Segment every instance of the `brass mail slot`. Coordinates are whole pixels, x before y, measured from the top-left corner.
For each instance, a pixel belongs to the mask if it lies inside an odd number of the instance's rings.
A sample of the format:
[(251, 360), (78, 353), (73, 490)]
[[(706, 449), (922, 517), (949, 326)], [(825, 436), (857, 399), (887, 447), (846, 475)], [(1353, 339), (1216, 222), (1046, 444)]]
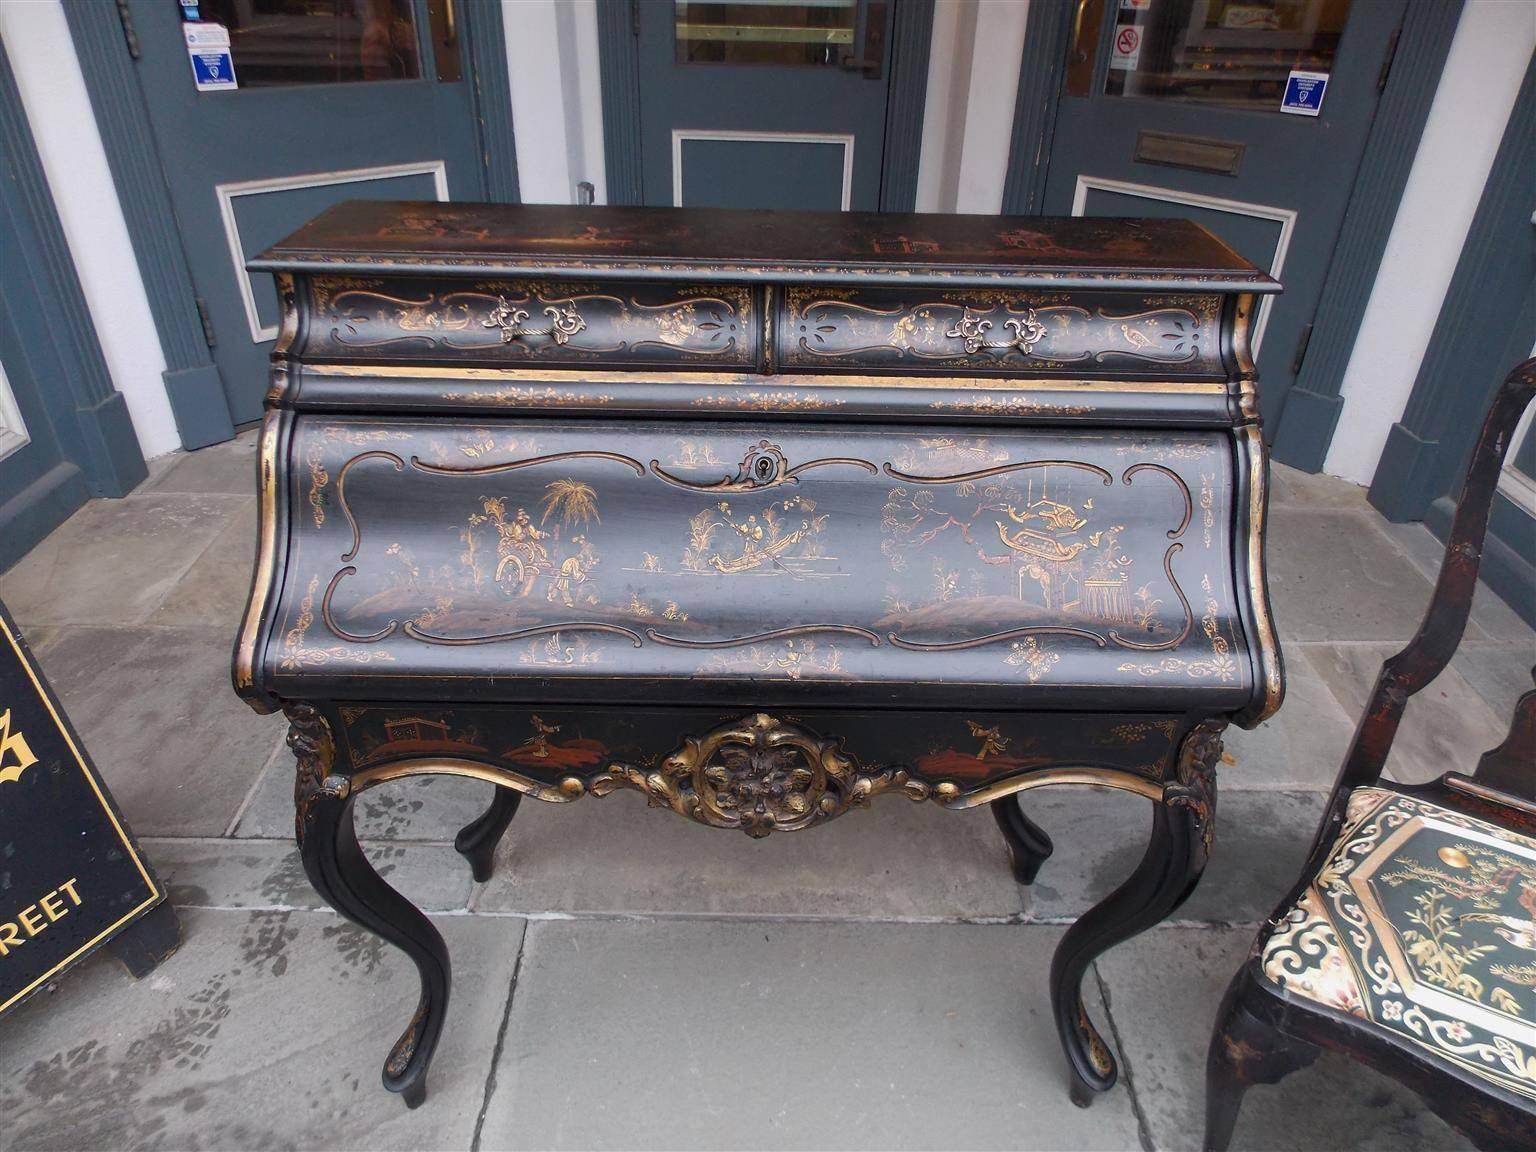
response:
[(1240, 142), (1203, 138), (1144, 129), (1139, 133), (1134, 159), (1140, 162), (1237, 176), (1245, 145)]

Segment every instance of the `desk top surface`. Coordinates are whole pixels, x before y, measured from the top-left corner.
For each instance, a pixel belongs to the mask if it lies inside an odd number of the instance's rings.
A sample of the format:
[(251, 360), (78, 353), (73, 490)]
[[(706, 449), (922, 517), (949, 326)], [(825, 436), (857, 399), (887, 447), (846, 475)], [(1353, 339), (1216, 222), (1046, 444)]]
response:
[(1120, 286), (1147, 285), (1277, 291), (1278, 284), (1205, 229), (1188, 220), (1008, 217), (969, 215), (844, 213), (418, 202), (354, 201), (337, 204), (250, 262), (255, 271), (300, 267), (348, 270), (547, 272), (644, 276), (683, 274), (695, 279), (870, 280), (906, 283), (1032, 281), (1062, 286), (1110, 281)]

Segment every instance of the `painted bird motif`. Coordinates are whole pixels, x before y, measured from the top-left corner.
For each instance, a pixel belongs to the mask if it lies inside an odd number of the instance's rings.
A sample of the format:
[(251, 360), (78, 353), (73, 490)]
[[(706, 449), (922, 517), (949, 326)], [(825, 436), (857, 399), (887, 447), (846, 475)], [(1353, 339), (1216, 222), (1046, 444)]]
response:
[(1461, 921), (1487, 922), (1495, 924), (1494, 932), (1510, 943), (1525, 950), (1536, 951), (1536, 921), (1516, 917), (1483, 913), (1467, 913), (1460, 917)]

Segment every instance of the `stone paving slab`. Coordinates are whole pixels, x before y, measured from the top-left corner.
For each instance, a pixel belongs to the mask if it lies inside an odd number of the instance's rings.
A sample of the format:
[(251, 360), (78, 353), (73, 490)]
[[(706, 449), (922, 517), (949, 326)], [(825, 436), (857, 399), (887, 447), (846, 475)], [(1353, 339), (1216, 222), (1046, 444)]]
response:
[[(1298, 877), (1323, 810), (1326, 793), (1318, 791), (1246, 791), (1221, 786), (1219, 769), (1216, 835), (1211, 859), (1194, 894), (1172, 917), (1178, 921), (1256, 922), (1268, 916)], [(1028, 891), (1028, 915), (1035, 920), (1074, 919), (1112, 892), (1140, 863), (1150, 836), (1152, 805), (1144, 798), (1100, 788), (1044, 789), (1025, 794), (1025, 812), (1051, 835), (1056, 849)]]
[[(1388, 775), (1401, 782), (1414, 783), (1431, 780), (1450, 770), (1470, 772), (1481, 753), (1501, 743), (1508, 730), (1510, 715), (1497, 715), (1453, 666), (1409, 701), (1387, 764)], [(1308, 656), (1343, 707), (1352, 714), (1361, 714), (1384, 659), (1398, 650), (1398, 645), (1358, 644), (1354, 645), (1311, 645)]]
[(446, 917), (437, 921), (454, 957), (455, 988), (444, 1038), (433, 1067), (426, 1106), (412, 1112), (378, 1083), (382, 1060), (414, 1009), (419, 988), (414, 967), (404, 956), (329, 913), (183, 911), (183, 947), (148, 978), (135, 982), (102, 956), (5, 1020), (0, 1056), (0, 1143), (19, 1152), (50, 1149), (469, 1148), (518, 952), (521, 921)]
[(483, 1129), (483, 1148), (736, 1149), (740, 1148), (1015, 1149), (1138, 1148), (1137, 1124), (1128, 1092), (1117, 1089), (1084, 1112), (1068, 1102), (1066, 1065), (1050, 1018), (1046, 973), (1060, 930), (1039, 926), (618, 921), (538, 921), (529, 925), (519, 980)]
[(236, 633), (242, 621), (245, 602), (250, 590), (257, 549), (257, 504), (253, 498), (232, 515), (219, 533), (162, 601), (150, 618), (150, 624), (171, 626), (197, 624), (217, 627), (225, 634), (232, 651)]
[(1512, 720), (1517, 700), (1536, 685), (1532, 672), (1536, 665), (1536, 639), (1526, 643), (1500, 644), (1462, 643), (1450, 665), (1506, 725)]
[(38, 660), (136, 835), (218, 836), (225, 831), (255, 779), (286, 731), (282, 716), (257, 716), (229, 688), (229, 637), (225, 629), (205, 626), (186, 628), (141, 628), (71, 627), (60, 630), (39, 654)]
[(255, 496), (258, 489), (256, 461), (259, 444), (259, 430), (253, 426), (231, 440), (191, 452), (175, 452), (157, 460), (158, 467), (143, 487), (142, 491), (185, 493), (220, 493)]
[(1353, 736), (1356, 718), (1346, 712), (1306, 655), (1307, 645), (1292, 642), (1283, 645), (1286, 697), (1279, 712), (1251, 732), (1231, 724), (1223, 734), (1224, 755), (1222, 781), (1244, 789), (1330, 789)]
[[(490, 803), (495, 787), (482, 782), (452, 776), (406, 778), (388, 782), (366, 790), (355, 803), (355, 818), (359, 839), (451, 843), (459, 830), (482, 813)], [(291, 754), (279, 753), (264, 770), (234, 832), (236, 837), (287, 839), (293, 835), (294, 812), (293, 787), (295, 764)]]
[(134, 625), (144, 623), (231, 520), (246, 511), (252, 501), (248, 497), (149, 493), (118, 500), (90, 501), (0, 578), (0, 595), (22, 627), (44, 624)]
[(1373, 524), (1376, 514), (1278, 507), (1271, 514), (1268, 556), (1269, 584), (1276, 621), (1283, 638), (1313, 641), (1405, 641), (1414, 634), (1431, 595), (1431, 582), (1413, 566)]
[(1342, 479), (1318, 473), (1308, 473), (1276, 461), (1270, 461), (1270, 492), (1269, 499), (1271, 507), (1297, 506), (1315, 509), (1368, 510), (1367, 491), (1364, 487)]
[[(1468, 637), (1522, 645), (1529, 651), (1536, 647), (1536, 633), (1515, 610), (1480, 580), (1475, 588)], [(1373, 526), (1395, 544), (1430, 581), (1436, 580), (1443, 560), (1444, 544), (1421, 522), (1395, 524), (1374, 516)]]
[(986, 809), (954, 812), (888, 795), (823, 827), (753, 841), (741, 833), (697, 826), (668, 811), (649, 808), (641, 795), (625, 792), (564, 805), (524, 801), (498, 855), (495, 875), (473, 899), (476, 911), (835, 916), (862, 918), (1017, 918), (1023, 911), (1022, 890), (1012, 879), (1001, 834)]
[[(1112, 950), (1098, 961), (1138, 1106), (1157, 1152), (1200, 1148), (1204, 1122), (1204, 1061), (1216, 1011), (1226, 986), (1243, 961), (1254, 937), (1251, 930), (1169, 928), (1155, 929)], [(1325, 1053), (1310, 1067), (1297, 1071), (1276, 1086), (1256, 1086), (1247, 1093), (1234, 1135), (1233, 1151), (1302, 1152), (1339, 1148), (1393, 1152), (1469, 1149), (1473, 1146), (1425, 1109), (1419, 1098), (1390, 1079), (1341, 1056)]]
[[(327, 907), (310, 884), (293, 841), (163, 838), (141, 838), (141, 844), (177, 906), (228, 909), (291, 909), (322, 910)], [(415, 905), (429, 912), (465, 911), (474, 883), (467, 863), (448, 845), (363, 841), (364, 851), (378, 873)]]

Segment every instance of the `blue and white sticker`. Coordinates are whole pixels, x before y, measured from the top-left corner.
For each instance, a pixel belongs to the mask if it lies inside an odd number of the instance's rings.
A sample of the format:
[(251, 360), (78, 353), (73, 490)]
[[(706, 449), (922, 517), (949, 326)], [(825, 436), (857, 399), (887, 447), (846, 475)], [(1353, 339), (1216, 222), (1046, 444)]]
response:
[(1281, 111), (1292, 115), (1319, 116), (1329, 78), (1329, 73), (1298, 70), (1293, 70), (1289, 73), (1282, 100)]
[(224, 25), (209, 22), (183, 24), (183, 30), (197, 91), (235, 90), (238, 85), (232, 60), (229, 32)]

